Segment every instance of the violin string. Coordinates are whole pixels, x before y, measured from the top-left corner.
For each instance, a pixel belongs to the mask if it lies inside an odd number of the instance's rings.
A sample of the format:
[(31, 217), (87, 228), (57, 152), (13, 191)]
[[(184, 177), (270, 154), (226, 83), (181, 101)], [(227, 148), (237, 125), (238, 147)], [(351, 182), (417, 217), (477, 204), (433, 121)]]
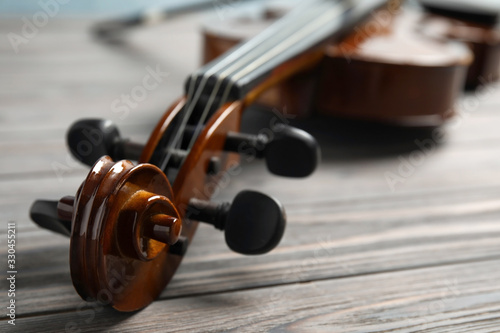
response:
[(184, 108), (188, 107), (188, 110), (185, 112), (187, 115), (182, 116), (181, 123), (178, 127), (170, 147), (167, 151), (166, 155), (161, 162), (159, 166), (160, 169), (165, 171), (167, 167), (168, 163), (170, 159), (174, 153), (174, 150), (178, 148), (178, 144), (183, 140), (180, 140), (185, 130), (186, 126), (194, 107), (191, 110), (191, 105), (194, 105), (193, 100), (195, 99), (199, 99), (203, 89), (198, 89), (195, 93), (196, 80), (193, 79), (189, 84), (188, 91)]
[[(168, 149), (166, 155), (159, 166), (162, 170), (166, 170), (169, 161), (174, 152), (173, 150), (181, 145), (183, 136), (188, 122), (195, 108), (201, 97), (202, 93), (209, 78), (225, 67), (236, 61), (241, 60), (240, 53), (250, 53), (249, 51), (255, 50), (264, 42), (276, 35), (274, 29), (267, 29), (259, 35), (260, 38), (253, 39), (241, 46), (237, 52), (230, 53), (223, 61), (217, 63), (205, 72), (201, 72), (203, 75), (199, 75), (201, 70), (194, 74), (189, 85), (186, 101), (185, 110), (180, 124), (177, 128), (177, 130), (171, 144), (171, 149)], [(282, 26), (286, 26), (288, 22), (282, 20), (275, 23), (273, 26), (280, 31)], [(303, 13), (300, 9), (288, 16), (292, 19)], [(306, 8), (311, 5), (309, 2), (303, 2), (296, 8)], [(205, 121), (199, 120), (196, 130)], [(201, 80), (196, 88), (196, 82), (199, 76), (201, 76)], [(220, 85), (223, 79), (218, 79), (216, 85)], [(195, 138), (197, 135), (193, 135)]]
[[(238, 60), (238, 53), (231, 53), (226, 57), (225, 61), (218, 62), (205, 72), (201, 72), (201, 70), (193, 74), (189, 86), (186, 100), (185, 109), (180, 125), (178, 127), (171, 144), (171, 148), (179, 148), (182, 142), (182, 138), (189, 120), (196, 106), (200, 99), (208, 79), (229, 64), (234, 63), (234, 61)], [(252, 50), (258, 47), (262, 40), (252, 39), (239, 48), (239, 53), (243, 52), (247, 53)], [(160, 166), (161, 170), (166, 170), (169, 161), (174, 152), (173, 149), (169, 149)], [(266, 31), (261, 34), (261, 39), (267, 40), (268, 35), (273, 37), (273, 31)], [(197, 87), (196, 86), (196, 82), (199, 77), (201, 77), (200, 81)]]
[[(233, 73), (230, 80), (229, 80), (221, 99), (226, 100), (229, 96), (229, 94), (235, 82), (236, 82), (246, 75), (250, 73), (261, 65), (268, 61), (291, 46), (318, 29), (339, 16), (344, 11), (338, 6), (325, 11), (322, 16), (315, 20), (314, 23), (307, 26), (303, 29), (295, 34), (289, 39), (284, 41), (258, 58), (252, 63), (242, 68), (239, 72)], [(345, 0), (338, 5), (349, 2), (353, 2), (350, 0)]]
[[(277, 42), (273, 39), (267, 39), (265, 43), (261, 43), (258, 48), (253, 49), (245, 55), (245, 57), (238, 59), (239, 61), (229, 65), (221, 73), (217, 75), (217, 80), (211, 93), (208, 101), (199, 120), (198, 124), (196, 127), (195, 132), (190, 141), (188, 150), (193, 146), (196, 139), (202, 129), (208, 115), (213, 106), (218, 93), (225, 79), (245, 66), (255, 60), (255, 58), (265, 51), (269, 50), (268, 44), (272, 45), (276, 45)], [(309, 10), (308, 15), (304, 15), (304, 11), (296, 11), (295, 13), (301, 13), (300, 17), (305, 23), (317, 16), (317, 13), (322, 12), (322, 8), (317, 6), (312, 7), (316, 10)], [(272, 36), (278, 41), (288, 38), (296, 32), (289, 28), (290, 31), (282, 30), (281, 35), (285, 35), (288, 36), (284, 38), (279, 34), (273, 34)], [(227, 102), (227, 98), (222, 98), (219, 102), (219, 107)], [(299, 24), (296, 24), (291, 27), (299, 30), (303, 27)]]
[[(314, 16), (313, 24), (302, 26), (296, 31), (290, 34), (288, 38), (282, 39), (270, 49), (266, 49), (266, 52), (256, 52), (256, 54), (250, 63), (244, 63), (242, 62), (235, 64), (219, 74), (218, 79), (211, 94), (208, 102), (205, 107), (195, 132), (190, 141), (188, 149), (191, 149), (199, 133), (203, 127), (202, 125), (206, 119), (218, 93), (224, 79), (230, 76), (234, 79), (228, 81), (218, 106), (219, 108), (228, 101), (229, 94), (234, 84), (239, 79), (281, 52), (285, 51), (289, 47), (327, 23), (329, 21), (339, 16), (339, 12), (342, 13), (341, 5), (347, 2), (353, 2), (350, 0), (339, 1), (335, 7), (325, 10), (319, 5), (314, 12), (312, 10), (308, 16), (303, 15), (305, 21), (310, 21), (310, 17)], [(320, 17), (315, 16), (317, 13), (321, 13)]]
[[(275, 24), (275, 28), (283, 32), (277, 34), (271, 29), (266, 30), (262, 35), (266, 37), (266, 32), (271, 38), (265, 38), (257, 39), (252, 43), (243, 44), (239, 51), (246, 51), (243, 57), (237, 57), (237, 53), (231, 53), (227, 58), (231, 61), (224, 61), (217, 63), (202, 74), (201, 79), (194, 92), (198, 76), (194, 75), (191, 80), (188, 91), (187, 108), (171, 146), (176, 147), (181, 144), (183, 135), (188, 121), (202, 94), (208, 79), (218, 71), (223, 70), (217, 77), (215, 84), (189, 143), (188, 150), (192, 148), (214, 103), (223, 81), (230, 75), (239, 79), (284, 50), (288, 47), (296, 43), (316, 29), (331, 20), (337, 17), (341, 4), (353, 1), (349, 0), (337, 1), (335, 7), (324, 10), (322, 5), (332, 5), (322, 0), (320, 5), (313, 6), (309, 11), (297, 10), (293, 11), (296, 15), (289, 15), (287, 20), (278, 21), (283, 26), (287, 26), (289, 21), (295, 20), (297, 16), (307, 24), (299, 24), (296, 20), (291, 27), (296, 29), (281, 30), (280, 24)], [(222, 97), (219, 102), (219, 107), (226, 103), (235, 80), (229, 80)], [(161, 167), (164, 171), (173, 152), (168, 151), (167, 156), (163, 161)], [(270, 54), (268, 44), (273, 45)], [(311, 6), (310, 2), (303, 6)], [(308, 25), (307, 22), (314, 22)]]

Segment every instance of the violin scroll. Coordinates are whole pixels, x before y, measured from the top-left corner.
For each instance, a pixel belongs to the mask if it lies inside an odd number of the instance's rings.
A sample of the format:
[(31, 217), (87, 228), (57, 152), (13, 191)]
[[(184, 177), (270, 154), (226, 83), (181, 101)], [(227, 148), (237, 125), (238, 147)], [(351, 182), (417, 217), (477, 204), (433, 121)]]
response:
[[(235, 252), (251, 255), (266, 253), (273, 249), (282, 238), (286, 224), (284, 209), (278, 201), (259, 192), (244, 191), (237, 195), (232, 204), (224, 203), (219, 205), (198, 199), (192, 199), (183, 216), (176, 206), (173, 193), (166, 175), (156, 166), (145, 163), (134, 166), (130, 161), (124, 160), (115, 163), (109, 156), (104, 156), (97, 161), (74, 197), (65, 197), (58, 201), (36, 201), (31, 208), (31, 217), (39, 226), (71, 237), (70, 250), (70, 261), (72, 280), (75, 288), (83, 299), (99, 299), (99, 292), (105, 290), (113, 292), (111, 305), (121, 311), (134, 311), (145, 306), (158, 296), (173, 275), (173, 263), (186, 252), (189, 235), (182, 235), (183, 221), (188, 219), (208, 223), (225, 232), (226, 244)], [(116, 280), (116, 272), (124, 272), (126, 279)]]

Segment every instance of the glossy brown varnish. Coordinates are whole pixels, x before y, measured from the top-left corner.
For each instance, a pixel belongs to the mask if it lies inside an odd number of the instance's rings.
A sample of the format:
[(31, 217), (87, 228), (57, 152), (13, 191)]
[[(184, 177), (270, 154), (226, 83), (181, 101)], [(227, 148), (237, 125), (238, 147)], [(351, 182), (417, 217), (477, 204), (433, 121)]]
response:
[[(172, 191), (165, 175), (155, 166), (147, 164), (140, 164), (134, 167), (130, 161), (122, 161), (115, 163), (108, 157), (103, 157), (94, 167), (78, 192), (76, 198), (70, 249), (70, 262), (73, 284), (82, 298), (96, 300), (108, 304), (121, 311), (132, 311), (142, 308), (155, 299), (169, 281), (169, 262), (167, 257), (168, 245), (146, 238), (136, 233), (144, 221), (140, 219), (143, 212), (152, 214), (157, 213), (167, 214), (179, 218), (178, 212), (168, 199), (158, 200), (161, 196), (173, 199)], [(151, 198), (149, 206), (136, 206), (142, 202), (136, 199), (137, 194), (141, 195), (145, 190), (157, 196)], [(138, 236), (147, 242), (149, 256), (142, 252), (135, 245)]]
[[(360, 26), (340, 44), (329, 44), (317, 59), (318, 54), (311, 55), (309, 66), (303, 66), (300, 71), (290, 70), (295, 75), (289, 75), (278, 84), (274, 82), (258, 92), (258, 98), (253, 98), (257, 103), (283, 110), (290, 114), (305, 116), (318, 112), (329, 115), (387, 122), (403, 125), (438, 125), (454, 114), (454, 104), (463, 87), (468, 68), (473, 58), (465, 46), (455, 46), (443, 47), (444, 60), (439, 63), (429, 64), (412, 51), (407, 52), (404, 59), (395, 61), (390, 57), (371, 57), (369, 48), (379, 40), (391, 40), (391, 49), (404, 48), (403, 38), (415, 40), (421, 54), (425, 54), (434, 48), (437, 43), (447, 44), (436, 31), (435, 37), (419, 34), (419, 21), (426, 16), (417, 12), (411, 13), (406, 10), (397, 11), (393, 6), (395, 16), (387, 15), (388, 10), (384, 9), (372, 15), (374, 19)], [(222, 30), (206, 28), (204, 35), (204, 61), (209, 62), (241, 41), (234, 34), (226, 35), (218, 35), (213, 32)], [(411, 27), (405, 24), (408, 18), (416, 22)], [(374, 22), (379, 25), (375, 32), (372, 28)], [(441, 52), (435, 52), (436, 57), (442, 58)], [(419, 20), (414, 19), (415, 14), (419, 16)], [(377, 17), (389, 18), (385, 21)], [(401, 38), (402, 31), (405, 37)], [(449, 19), (439, 18), (445, 21)]]

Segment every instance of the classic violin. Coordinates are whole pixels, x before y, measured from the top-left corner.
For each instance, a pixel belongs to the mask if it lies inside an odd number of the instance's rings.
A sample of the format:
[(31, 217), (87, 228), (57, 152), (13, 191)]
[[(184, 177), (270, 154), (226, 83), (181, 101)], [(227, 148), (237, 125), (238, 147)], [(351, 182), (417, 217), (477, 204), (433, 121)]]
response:
[[(216, 204), (210, 200), (219, 183), (231, 176), (240, 155), (248, 154), (264, 159), (270, 172), (284, 177), (306, 177), (314, 171), (319, 161), (319, 149), (315, 139), (303, 131), (277, 122), (264, 134), (254, 135), (240, 132), (241, 115), (247, 107), (258, 102), (284, 107), (298, 115), (314, 108), (328, 114), (350, 115), (358, 118), (403, 123), (433, 122), (442, 123), (450, 114), (450, 109), (464, 82), (473, 55), (465, 45), (436, 38), (426, 38), (428, 34), (414, 29), (422, 19), (420, 15), (400, 16), (400, 2), (384, 0), (306, 0), (259, 34), (236, 46), (206, 53), (207, 64), (188, 77), (184, 95), (165, 112), (145, 145), (135, 143), (121, 137), (117, 128), (109, 121), (94, 119), (80, 120), (70, 128), (67, 135), (68, 146), (75, 157), (93, 168), (75, 194), (56, 201), (38, 200), (31, 207), (31, 218), (40, 226), (70, 237), (70, 266), (73, 285), (83, 299), (100, 301), (120, 311), (133, 311), (143, 308), (157, 298), (173, 276), (187, 250), (200, 221), (224, 231), (227, 245), (235, 252), (249, 255), (264, 254), (277, 246), (284, 232), (286, 220), (283, 206), (275, 199), (258, 192), (244, 191), (238, 194), (231, 203)], [(401, 38), (418, 41), (409, 48), (390, 46)], [(207, 51), (223, 43), (208, 43), (214, 35), (207, 31)], [(397, 51), (388, 55), (385, 46)], [(444, 93), (435, 87), (449, 87)], [(237, 40), (225, 44), (236, 45)]]
[[(100, 301), (122, 311), (133, 311), (145, 307), (156, 298), (169, 282), (181, 262), (200, 221), (224, 231), (227, 245), (236, 252), (249, 255), (267, 253), (279, 243), (285, 228), (285, 214), (282, 205), (275, 199), (258, 192), (244, 191), (237, 195), (231, 204), (209, 202), (220, 180), (230, 176), (240, 154), (250, 154), (264, 159), (270, 172), (285, 177), (305, 177), (312, 173), (318, 164), (319, 150), (316, 141), (304, 131), (277, 123), (265, 134), (253, 135), (239, 132), (242, 112), (267, 90), (294, 75), (317, 66), (323, 57), (326, 45), (343, 39), (358, 25), (368, 20), (372, 11), (397, 4), (383, 0), (307, 0), (259, 35), (204, 66), (190, 76), (185, 86), (185, 95), (172, 105), (162, 117), (144, 146), (122, 138), (114, 125), (110, 121), (90, 119), (77, 122), (68, 130), (67, 141), (73, 155), (92, 169), (74, 196), (65, 197), (58, 201), (36, 201), (31, 208), (31, 217), (39, 226), (70, 236), (70, 269), (74, 288), (83, 299)], [(136, 165), (129, 160), (139, 161)]]

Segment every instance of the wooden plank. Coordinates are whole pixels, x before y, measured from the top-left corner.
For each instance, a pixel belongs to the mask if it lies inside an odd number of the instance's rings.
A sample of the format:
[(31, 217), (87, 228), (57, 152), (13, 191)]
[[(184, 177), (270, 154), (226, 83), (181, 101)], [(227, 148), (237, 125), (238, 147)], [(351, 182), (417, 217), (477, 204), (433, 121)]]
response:
[[(170, 73), (154, 90), (148, 92), (148, 98), (140, 102), (141, 108), (132, 110), (131, 114), (138, 114), (128, 120), (132, 124), (138, 119), (144, 119), (144, 110), (149, 110), (153, 126), (167, 106), (168, 101), (172, 101), (180, 96), (183, 90), (182, 83), (187, 75), (198, 66), (199, 50), (186, 49), (180, 46), (186, 43), (193, 45), (199, 44), (196, 17), (184, 22), (176, 22), (160, 28), (158, 32), (163, 35), (161, 45), (144, 44), (143, 39), (151, 43), (150, 31), (146, 33), (133, 34), (129, 40), (131, 46), (113, 47), (95, 42), (90, 35), (89, 30), (93, 22), (87, 21), (68, 22), (55, 20), (45, 27), (16, 54), (7, 44), (0, 57), (0, 64), (4, 80), (0, 81), (1, 116), (1, 125), (11, 129), (13, 125), (19, 130), (32, 122), (42, 128), (47, 122), (65, 124), (64, 128), (78, 117), (87, 116), (97, 116), (117, 119), (123, 114), (115, 114), (110, 108), (110, 104), (122, 94), (129, 93), (134, 86), (142, 84), (143, 78), (148, 74), (147, 67)], [(2, 31), (16, 31), (16, 25), (23, 21), (12, 19)], [(143, 45), (149, 45), (149, 48), (141, 49)]]
[[(94, 319), (91, 305), (81, 300), (72, 287), (68, 262), (68, 239), (37, 228), (28, 218), (29, 205), (37, 198), (55, 199), (74, 192), (86, 174), (88, 168), (69, 162), (63, 136), (70, 123), (81, 117), (105, 117), (117, 122), (124, 135), (143, 142), (167, 105), (181, 93), (183, 79), (198, 64), (200, 43), (197, 29), (199, 16), (193, 15), (186, 20), (173, 20), (164, 25), (134, 32), (125, 46), (115, 48), (93, 42), (87, 31), (92, 22), (54, 20), (17, 55), (5, 41), (0, 41), (0, 67), (3, 79), (0, 83), (0, 199), (0, 221), (17, 221), (18, 235), (19, 291), (16, 296), (18, 307), (18, 328), (28, 331), (156, 331), (252, 331), (343, 332), (356, 331), (497, 332), (500, 325), (498, 278), (500, 255), (500, 202), (499, 155), (500, 86), (496, 85), (480, 94), (469, 93), (458, 103), (463, 115), (445, 127), (447, 134), (446, 144), (434, 149), (392, 192), (384, 175), (388, 172), (398, 173), (401, 166), (418, 148), (414, 142), (422, 133), (406, 132), (405, 143), (385, 132), (321, 120), (301, 123), (310, 128), (323, 144), (324, 159), (317, 173), (309, 179), (289, 180), (270, 176), (261, 162), (243, 165), (241, 173), (232, 177), (215, 197), (216, 201), (231, 200), (240, 189), (250, 188), (270, 194), (282, 200), (287, 209), (289, 224), (281, 245), (268, 256), (241, 257), (226, 250), (222, 234), (207, 226), (202, 226), (179, 270), (158, 301), (145, 310), (131, 315), (119, 314), (109, 309), (98, 310)], [(110, 109), (110, 102), (142, 82), (146, 67), (158, 64), (170, 73), (168, 79), (124, 119)], [(19, 30), (20, 19), (0, 21), (0, 32)], [(53, 167), (54, 161), (70, 167), (60, 180)], [(0, 330), (7, 326), (3, 316)]]
[(25, 330), (35, 329), (39, 332), (49, 332), (53, 330), (76, 329), (86, 332), (105, 330), (109, 332), (152, 332), (160, 330), (164, 332), (213, 332), (227, 331), (250, 332), (260, 331), (323, 332), (408, 332), (412, 331), (441, 332), (454, 331), (497, 332), (500, 325), (500, 286), (496, 282), (500, 277), (500, 260), (490, 261), (377, 274), (297, 284), (287, 284), (266, 288), (157, 301), (141, 312), (130, 314), (119, 314), (108, 308), (100, 308), (30, 317), (18, 319), (19, 327)]
[[(473, 186), (479, 182), (496, 184), (497, 180), (496, 174), (500, 163), (499, 145), (472, 145), (443, 145), (426, 153), (417, 148), (405, 152), (391, 151), (379, 152), (369, 147), (349, 150), (338, 146), (323, 146), (323, 161), (317, 173), (305, 180), (296, 181), (298, 191), (305, 186), (309, 188), (324, 187), (324, 182), (335, 182), (336, 191), (360, 191), (363, 187), (362, 193), (367, 190), (381, 192), (391, 191), (391, 187), (386, 178), (391, 179), (396, 191), (429, 188), (443, 188), (455, 186)], [(22, 179), (24, 174), (42, 172), (56, 179), (59, 169), (67, 170), (63, 167), (81, 168), (70, 156), (62, 139), (48, 142), (40, 146), (27, 143), (11, 146), (7, 144), (1, 147), (7, 156), (2, 157), (3, 167), (0, 176), (6, 179)], [(253, 184), (257, 182), (264, 185), (271, 179), (259, 162), (242, 166), (246, 172), (262, 171), (251, 176)], [(142, 142), (145, 136), (131, 136)], [(472, 171), (482, 169), (479, 174)], [(27, 154), (27, 150), (32, 151), (37, 152)], [(1, 190), (11, 191), (8, 187)]]
[[(380, 172), (379, 168), (383, 167), (392, 172), (401, 165), (400, 157), (408, 161), (410, 154), (425, 155), (426, 161), (433, 161), (444, 167), (452, 169), (461, 168), (468, 172), (476, 168), (469, 165), (474, 162), (480, 168), (496, 167), (496, 160), (500, 133), (497, 129), (497, 122), (490, 117), (484, 118), (474, 116), (462, 125), (443, 130), (446, 136), (443, 144), (439, 145), (432, 139), (417, 132), (407, 135), (404, 141), (398, 142), (399, 135), (373, 131), (374, 136), (385, 136), (384, 142), (375, 145), (367, 139), (359, 139), (355, 133), (363, 133), (364, 127), (353, 125), (347, 129), (341, 129), (331, 121), (331, 128), (318, 125), (317, 119), (310, 122), (297, 122), (298, 126), (304, 127), (321, 141), (323, 160), (330, 165), (326, 167), (337, 171), (342, 165), (349, 162), (354, 170), (367, 167), (359, 164), (360, 159), (365, 160), (371, 157), (370, 168), (373, 172)], [(10, 121), (0, 126), (0, 149), (6, 152), (6, 156), (2, 156), (3, 167), (0, 171), (0, 176), (16, 173), (24, 173), (53, 171), (55, 164), (71, 164), (65, 142), (66, 131), (70, 124), (81, 117), (75, 116), (62, 118), (57, 115), (58, 121), (43, 128), (34, 120), (25, 125), (9, 126)], [(144, 116), (136, 113), (123, 121), (114, 116), (108, 118), (115, 121), (123, 136), (128, 137), (138, 142), (145, 142), (160, 113), (154, 115), (148, 111)], [(257, 132), (267, 125), (263, 124), (261, 128), (254, 126), (246, 132)], [(105, 115), (88, 114), (84, 117), (105, 117)], [(342, 133), (350, 129), (350, 137), (342, 137)], [(250, 121), (255, 112), (249, 112), (246, 119)], [(463, 165), (463, 161), (467, 161), (468, 165)], [(379, 156), (379, 160), (372, 159)], [(36, 159), (40, 163), (33, 163)]]
[[(173, 281), (161, 296), (166, 299), (233, 290), (248, 289), (285, 283), (292, 283), (375, 273), (380, 272), (487, 259), (500, 256), (500, 226), (497, 222), (500, 214), (500, 188), (494, 187), (467, 192), (448, 192), (437, 194), (431, 199), (423, 197), (419, 194), (406, 194), (390, 200), (384, 197), (344, 198), (298, 202), (296, 197), (289, 196), (288, 214), (289, 220), (286, 234), (280, 246), (267, 256), (243, 257), (230, 252), (224, 244), (223, 235), (209, 226), (201, 226), (188, 254)], [(23, 290), (19, 295), (20, 307), (26, 315), (36, 314), (40, 306), (48, 299), (59, 300), (44, 305), (45, 311), (63, 311), (80, 306), (79, 299), (72, 288), (69, 276), (68, 253), (69, 242), (65, 238), (33, 227), (26, 219), (19, 223), (19, 270), (25, 274)]]
[[(400, 159), (368, 159), (345, 161), (332, 157), (331, 161), (324, 161), (314, 176), (300, 180), (289, 180), (269, 175), (262, 162), (242, 165), (240, 174), (230, 177), (228, 184), (221, 186), (221, 192), (217, 193), (216, 200), (230, 200), (240, 189), (249, 188), (271, 193), (289, 205), (300, 204), (303, 200), (308, 203), (317, 201), (324, 202), (358, 197), (358, 201), (382, 196), (390, 203), (402, 195), (415, 193), (415, 195), (433, 195), (443, 190), (448, 196), (455, 191), (460, 192), (491, 187), (494, 191), (500, 181), (495, 177), (498, 167), (498, 154), (492, 153), (490, 149), (465, 151), (458, 151), (443, 149), (428, 159), (423, 165), (416, 167), (414, 173), (395, 184), (393, 193), (384, 175), (385, 172), (398, 173)], [(1, 177), (3, 185), (0, 189), (0, 195), (5, 198), (0, 204), (6, 207), (22, 204), (26, 209), (7, 215), (1, 215), (9, 213), (8, 209), (2, 210), (0, 216), (16, 220), (24, 220), (29, 206), (37, 198), (57, 199), (63, 195), (74, 193), (89, 169), (68, 159), (70, 154), (66, 153), (56, 159), (46, 158), (44, 163), (41, 158), (37, 158), (39, 168), (43, 171), (42, 165), (47, 165), (45, 173), (31, 175), (20, 172), (18, 176)], [(479, 174), (469, 171), (479, 168), (483, 171)], [(334, 185), (325, 187), (325, 183)], [(56, 165), (50, 165), (55, 161)], [(36, 164), (30, 166), (35, 168)]]

